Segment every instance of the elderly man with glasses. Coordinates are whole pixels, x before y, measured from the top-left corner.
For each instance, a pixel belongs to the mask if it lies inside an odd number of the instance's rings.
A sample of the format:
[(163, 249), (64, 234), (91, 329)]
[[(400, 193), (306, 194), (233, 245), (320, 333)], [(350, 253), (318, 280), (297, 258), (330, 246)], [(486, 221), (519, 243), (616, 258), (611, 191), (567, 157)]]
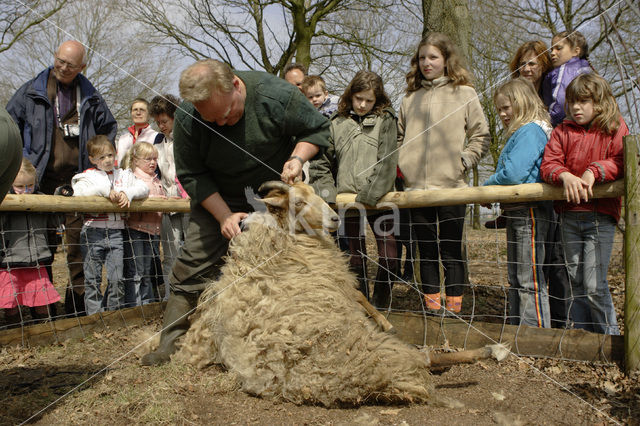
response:
[[(54, 54), (54, 64), (20, 87), (7, 104), (7, 110), (18, 126), (22, 137), (23, 153), (37, 169), (39, 189), (46, 194), (53, 194), (58, 186), (69, 184), (72, 176), (90, 167), (86, 146), (87, 140), (96, 135), (106, 135), (113, 144), (117, 131), (117, 123), (102, 97), (88, 79), (81, 74), (87, 63), (85, 47), (78, 41), (70, 40), (62, 43)], [(67, 255), (71, 277), (71, 282), (64, 302), (68, 314), (83, 313), (84, 278), (82, 271), (82, 259), (79, 248), (79, 232), (82, 222), (81, 216), (66, 215)]]

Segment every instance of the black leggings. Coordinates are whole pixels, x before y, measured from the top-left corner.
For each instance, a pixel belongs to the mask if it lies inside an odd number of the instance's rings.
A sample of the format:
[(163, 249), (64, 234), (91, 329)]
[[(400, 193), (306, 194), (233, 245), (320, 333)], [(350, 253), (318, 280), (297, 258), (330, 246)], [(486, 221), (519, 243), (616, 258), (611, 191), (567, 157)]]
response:
[(419, 254), (420, 275), (422, 283), (422, 291), (426, 294), (440, 293), (440, 273), (439, 262), (441, 259), (444, 271), (446, 296), (462, 296), (464, 286), (467, 282), (466, 273), (462, 251), (463, 244), (462, 239), (466, 205), (449, 206), (419, 208), (411, 209), (411, 221), (418, 242)]
[[(375, 237), (378, 253), (378, 261), (379, 265), (376, 276), (376, 282), (396, 282), (399, 263), (398, 259), (396, 241), (393, 230), (394, 223), (392, 218), (387, 218), (377, 221), (384, 214), (366, 215)], [(363, 218), (359, 216), (345, 218), (345, 235), (348, 239), (350, 258), (350, 266), (356, 270), (360, 268), (366, 272), (366, 257), (365, 226)]]

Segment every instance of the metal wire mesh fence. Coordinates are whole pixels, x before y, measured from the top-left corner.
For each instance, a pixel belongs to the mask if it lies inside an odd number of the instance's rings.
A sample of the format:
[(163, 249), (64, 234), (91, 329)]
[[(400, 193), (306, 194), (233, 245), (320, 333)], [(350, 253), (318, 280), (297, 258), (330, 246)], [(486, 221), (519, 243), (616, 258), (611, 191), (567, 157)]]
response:
[[(501, 340), (510, 333), (514, 334), (516, 346), (526, 347), (525, 331), (535, 328), (555, 328), (553, 343), (556, 349), (527, 354), (584, 360), (584, 355), (571, 350), (566, 344), (577, 328), (617, 335), (623, 318), (624, 273), (622, 262), (622, 232), (606, 223), (606, 233), (595, 215), (591, 220), (595, 237), (605, 234), (606, 250), (612, 253), (611, 262), (604, 258), (585, 259), (584, 253), (594, 253), (587, 240), (566, 232), (567, 225), (561, 216), (554, 215), (550, 200), (559, 194), (545, 185), (535, 184), (510, 188), (509, 192), (487, 192), (487, 188), (464, 188), (476, 192), (469, 200), (478, 202), (516, 200), (528, 203), (525, 209), (512, 209), (485, 211), (487, 227), (472, 229), (466, 205), (450, 194), (415, 194), (419, 199), (403, 199), (407, 194), (391, 193), (386, 198), (396, 198), (396, 205), (411, 207), (374, 212), (360, 217), (346, 214), (336, 242), (350, 258), (350, 265), (360, 280), (360, 286), (377, 308), (391, 316), (408, 315), (424, 320), (423, 338), (421, 344), (434, 344), (427, 334), (439, 333), (447, 342), (456, 340), (443, 325), (456, 321), (464, 327), (465, 347), (471, 332), (481, 324), (496, 325), (501, 337), (485, 336), (489, 340)], [(170, 231), (151, 233), (83, 227), (91, 214), (120, 211), (105, 200), (84, 202), (56, 197), (34, 195), (8, 198), (3, 205), (0, 239), (4, 248), (2, 307), (4, 313), (0, 328), (23, 327), (44, 321), (95, 314), (161, 301), (167, 297), (169, 271), (184, 237), (187, 203), (152, 200), (134, 203), (131, 210), (164, 211), (163, 228)], [(610, 287), (598, 289), (594, 296), (611, 297), (613, 311), (600, 316), (585, 310), (594, 294), (587, 294), (572, 282), (578, 269), (583, 269), (586, 261), (595, 265), (596, 279)], [(41, 242), (33, 244), (30, 262), (7, 261), (6, 249), (14, 239), (25, 236)], [(600, 188), (598, 196), (611, 197), (622, 193), (619, 182)], [(526, 216), (533, 206), (538, 206), (548, 214), (541, 219)], [(11, 228), (9, 218), (27, 218), (24, 229)], [(611, 345), (612, 339), (602, 337), (594, 350), (602, 352), (602, 345)], [(426, 323), (440, 322), (438, 331), (428, 331)], [(529, 233), (513, 234), (513, 228), (519, 226), (529, 229)], [(532, 283), (531, 287), (514, 287), (515, 282)], [(408, 327), (416, 327), (417, 321), (407, 320)], [(611, 351), (598, 359), (611, 360)], [(339, 198), (338, 205), (343, 206), (349, 202)], [(456, 202), (457, 208), (442, 208)], [(535, 233), (545, 234), (536, 241)]]

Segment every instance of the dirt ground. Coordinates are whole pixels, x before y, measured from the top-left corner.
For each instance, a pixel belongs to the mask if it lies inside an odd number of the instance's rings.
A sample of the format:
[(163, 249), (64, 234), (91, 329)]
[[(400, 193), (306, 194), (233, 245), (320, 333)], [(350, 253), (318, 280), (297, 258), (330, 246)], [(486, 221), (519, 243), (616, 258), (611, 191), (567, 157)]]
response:
[[(640, 375), (625, 376), (618, 366), (556, 360), (511, 357), (500, 363), (493, 360), (455, 367), (432, 374), (438, 398), (448, 400), (448, 404), (392, 406), (377, 405), (374, 400), (361, 407), (328, 408), (313, 406), (297, 406), (287, 402), (257, 398), (242, 392), (233, 375), (216, 367), (200, 370), (174, 363), (155, 368), (139, 367), (139, 358), (146, 348), (133, 349), (148, 336), (160, 328), (159, 320), (143, 326), (106, 330), (75, 341), (35, 348), (4, 347), (0, 349), (0, 391), (3, 395), (0, 404), (0, 424), (34, 423), (43, 424), (279, 424), (339, 425), (496, 424), (640, 424)], [(489, 320), (501, 314), (505, 304), (499, 287), (506, 284), (504, 232), (483, 230), (469, 232), (470, 281), (474, 284), (475, 299), (466, 293), (463, 310), (474, 309)], [(610, 282), (620, 321), (624, 291), (621, 244), (617, 244), (612, 259)], [(419, 304), (412, 289), (399, 283), (394, 290), (393, 308), (417, 311)]]

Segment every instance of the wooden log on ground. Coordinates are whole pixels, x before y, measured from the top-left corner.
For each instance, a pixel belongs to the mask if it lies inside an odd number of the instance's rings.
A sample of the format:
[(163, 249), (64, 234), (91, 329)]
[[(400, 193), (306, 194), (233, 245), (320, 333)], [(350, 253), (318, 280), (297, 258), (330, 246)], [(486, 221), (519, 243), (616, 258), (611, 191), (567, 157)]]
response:
[(147, 305), (114, 311), (105, 312), (83, 317), (70, 318), (29, 326), (0, 331), (0, 346), (8, 346), (21, 345), (30, 347), (35, 346), (40, 346), (58, 343), (69, 339), (82, 338), (96, 331), (102, 331), (108, 328), (122, 328), (141, 324), (146, 321), (161, 318), (164, 311), (165, 303), (153, 303)]
[(87, 212), (91, 213), (98, 212), (190, 212), (190, 201), (181, 199), (165, 199), (149, 198), (142, 200), (133, 200), (129, 208), (121, 208), (104, 197), (93, 196), (79, 197), (69, 197), (49, 195), (22, 194), (18, 195), (14, 194), (8, 194), (0, 205), (0, 211), (22, 211), (45, 212)]
[(398, 336), (408, 343), (418, 345), (441, 346), (447, 341), (450, 346), (467, 349), (476, 349), (490, 344), (501, 343), (511, 345), (511, 350), (514, 354), (524, 356), (561, 358), (576, 360), (622, 364), (624, 357), (624, 345), (622, 336), (614, 336), (592, 333), (581, 330), (545, 329), (540, 328), (476, 322), (469, 323), (457, 318), (425, 317), (421, 315), (405, 313), (390, 313), (388, 319), (393, 324)]
[(625, 314), (624, 318), (625, 326), (625, 347), (626, 359), (625, 368), (627, 373), (640, 370), (640, 240), (640, 181), (639, 176), (640, 154), (639, 150), (640, 136), (626, 136), (624, 140), (625, 154), (625, 227), (624, 250), (625, 272)]
[[(382, 197), (378, 205), (381, 209), (388, 208), (392, 205), (399, 208), (429, 207), (436, 206), (496, 202), (507, 203), (564, 199), (562, 187), (539, 183), (532, 183), (509, 186), (495, 186), (467, 187), (455, 189), (427, 190), (421, 190), (401, 192), (391, 192)], [(594, 198), (611, 198), (623, 195), (624, 181), (620, 180), (613, 182), (594, 186)], [(355, 203), (356, 194), (341, 193), (337, 195), (336, 203), (338, 208), (344, 208), (351, 204)], [(366, 208), (373, 208), (371, 205)]]
[[(409, 344), (420, 345), (441, 346), (447, 341), (450, 346), (468, 349), (477, 349), (489, 344), (500, 343), (510, 344), (513, 353), (524, 356), (562, 358), (574, 360), (621, 363), (624, 355), (624, 345), (622, 336), (610, 336), (591, 333), (581, 330), (544, 329), (488, 323), (474, 322), (470, 325), (459, 319), (428, 317), (407, 313), (390, 313), (388, 319), (397, 331), (397, 336)], [(70, 339), (81, 338), (96, 331), (103, 331), (108, 328), (112, 330), (140, 324), (151, 319), (161, 318), (164, 311), (164, 303), (154, 303), (145, 306), (101, 313), (85, 317), (65, 319), (37, 325), (0, 331), (0, 345), (16, 345), (35, 346), (52, 344)]]

